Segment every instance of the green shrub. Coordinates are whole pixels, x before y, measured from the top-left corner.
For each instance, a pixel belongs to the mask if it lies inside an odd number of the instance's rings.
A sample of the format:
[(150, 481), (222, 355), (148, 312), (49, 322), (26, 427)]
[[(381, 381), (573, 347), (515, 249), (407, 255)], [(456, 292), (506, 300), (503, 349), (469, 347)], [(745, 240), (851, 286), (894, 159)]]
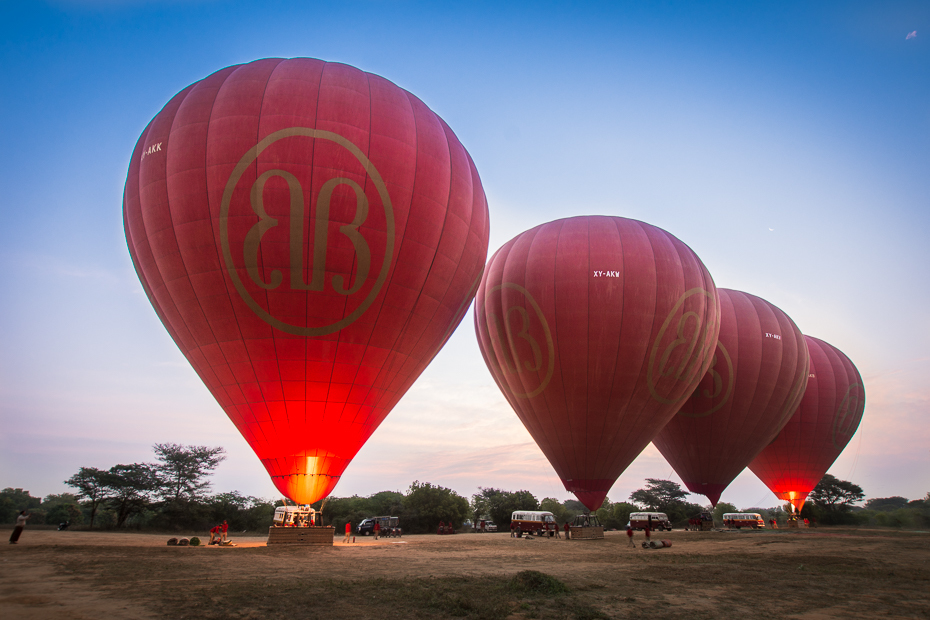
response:
[(199, 546), (201, 543), (200, 538), (195, 536), (191, 538), (189, 542), (191, 546)]
[(525, 570), (518, 573), (510, 580), (509, 587), (511, 591), (522, 594), (531, 595), (552, 595), (567, 594), (571, 591), (569, 587), (554, 577), (538, 571), (529, 570)]

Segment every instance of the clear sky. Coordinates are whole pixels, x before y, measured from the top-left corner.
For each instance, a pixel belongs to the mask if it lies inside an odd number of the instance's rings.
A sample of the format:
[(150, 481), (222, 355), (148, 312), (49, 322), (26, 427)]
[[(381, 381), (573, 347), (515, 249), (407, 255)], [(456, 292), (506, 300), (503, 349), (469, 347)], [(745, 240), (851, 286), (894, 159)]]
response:
[[(214, 489), (274, 498), (274, 487), (259, 462), (177, 349), (148, 303), (130, 262), (122, 227), (121, 198), (132, 148), (147, 123), (177, 91), (223, 67), (264, 57), (308, 56), (350, 64), (385, 77), (420, 97), (452, 127), (475, 161), (489, 199), (492, 251), (517, 234), (542, 222), (573, 215), (610, 214), (643, 220), (676, 234), (702, 258), (719, 286), (760, 295), (789, 313), (804, 333), (823, 339), (848, 354), (864, 377), (867, 399), (863, 423), (830, 473), (861, 484), (868, 497), (923, 497), (930, 489), (930, 65), (930, 5), (926, 2), (726, 2), (544, 3), (348, 1), (344, 2), (61, 0), (56, 2), (0, 2), (0, 138), (0, 487), (24, 487), (37, 496), (66, 491), (62, 481), (81, 468), (151, 460), (153, 442), (222, 445), (230, 455), (214, 477)], [(470, 311), (454, 336), (350, 465), (333, 494), (340, 496), (404, 489), (415, 479), (440, 484), (469, 497), (480, 486), (530, 490), (538, 497), (570, 497), (491, 379), (478, 351)], [(649, 477), (679, 479), (651, 445), (616, 483), (608, 498), (623, 501)], [(741, 507), (777, 505), (775, 496), (746, 470), (721, 497)]]

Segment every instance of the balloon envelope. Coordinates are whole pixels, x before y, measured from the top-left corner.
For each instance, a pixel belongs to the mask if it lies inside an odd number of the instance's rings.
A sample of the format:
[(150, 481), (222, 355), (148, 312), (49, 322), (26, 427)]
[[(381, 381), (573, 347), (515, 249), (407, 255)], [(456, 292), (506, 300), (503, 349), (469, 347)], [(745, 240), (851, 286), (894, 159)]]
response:
[(690, 491), (706, 495), (715, 506), (723, 491), (763, 448), (771, 442), (797, 408), (808, 379), (809, 357), (803, 335), (791, 319), (780, 309), (758, 297), (735, 290), (718, 289), (720, 301), (720, 333), (711, 367), (693, 393), (678, 412), (652, 441), (679, 475)]
[(665, 231), (641, 222), (617, 217), (587, 216), (553, 221), (524, 232), (506, 244), (490, 259), (476, 297), (475, 326), (481, 351), (494, 379), (569, 491), (573, 492), (590, 510), (596, 510), (619, 475), (632, 462), (688, 397), (710, 364), (719, 326), (718, 301), (713, 279), (696, 255), (683, 243)]
[(132, 155), (124, 196), (124, 223), (130, 253), (145, 291), (169, 333), (266, 468), (280, 492), (298, 502), (309, 503), (329, 494), (351, 459), (434, 356), (463, 317), (482, 273), (488, 244), (488, 211), (474, 163), (447, 125), (414, 96), (381, 77), (344, 65), (311, 59), (266, 59), (222, 70), (184, 89), (153, 119), (140, 138)]
[(763, 449), (750, 464), (750, 468), (780, 499), (791, 502), (798, 511), (808, 496), (843, 450), (857, 429), (864, 411), (865, 403), (864, 385), (858, 371), (848, 357), (831, 345), (815, 338), (805, 336), (810, 356), (810, 366), (808, 383), (798, 408), (772, 443)]

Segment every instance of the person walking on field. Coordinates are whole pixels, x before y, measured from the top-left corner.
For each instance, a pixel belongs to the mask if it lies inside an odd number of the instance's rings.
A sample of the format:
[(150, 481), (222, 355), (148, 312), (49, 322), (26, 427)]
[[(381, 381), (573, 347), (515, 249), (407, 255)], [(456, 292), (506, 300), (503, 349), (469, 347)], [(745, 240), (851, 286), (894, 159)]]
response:
[(553, 523), (555, 534), (555, 538), (561, 539), (560, 529), (556, 521)]
[(345, 528), (345, 532), (344, 543), (350, 543), (351, 528), (352, 530), (351, 523), (347, 522)]
[(27, 515), (24, 509), (17, 517), (14, 529), (9, 540), (10, 544), (17, 544), (20, 536), (26, 524), (26, 522), (32, 515)]
[(378, 540), (380, 532), (380, 522), (376, 520), (374, 526), (373, 530), (374, 540)]
[(626, 533), (628, 537), (629, 545), (631, 547), (635, 548), (635, 545), (633, 539), (633, 530), (632, 528), (629, 524), (626, 529)]

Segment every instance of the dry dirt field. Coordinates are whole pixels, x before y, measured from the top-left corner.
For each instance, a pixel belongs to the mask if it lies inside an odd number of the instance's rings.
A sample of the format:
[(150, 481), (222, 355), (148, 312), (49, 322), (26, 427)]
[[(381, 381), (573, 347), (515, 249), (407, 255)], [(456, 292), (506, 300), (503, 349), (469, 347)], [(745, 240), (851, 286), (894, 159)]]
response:
[[(596, 618), (930, 618), (930, 533), (834, 528), (803, 530), (662, 533), (674, 546), (665, 549), (649, 550), (628, 545), (624, 532), (609, 532), (602, 541), (570, 541), (550, 539), (511, 539), (508, 533), (409, 536), (377, 541), (359, 538), (357, 543), (323, 548), (265, 546), (263, 538), (233, 538), (238, 547), (166, 547), (168, 535), (40, 530), (27, 528), (18, 545), (0, 544), (0, 619), (239, 618), (471, 618), (502, 619), (545, 618), (591, 619)], [(558, 579), (554, 581), (521, 571), (537, 571)]]

